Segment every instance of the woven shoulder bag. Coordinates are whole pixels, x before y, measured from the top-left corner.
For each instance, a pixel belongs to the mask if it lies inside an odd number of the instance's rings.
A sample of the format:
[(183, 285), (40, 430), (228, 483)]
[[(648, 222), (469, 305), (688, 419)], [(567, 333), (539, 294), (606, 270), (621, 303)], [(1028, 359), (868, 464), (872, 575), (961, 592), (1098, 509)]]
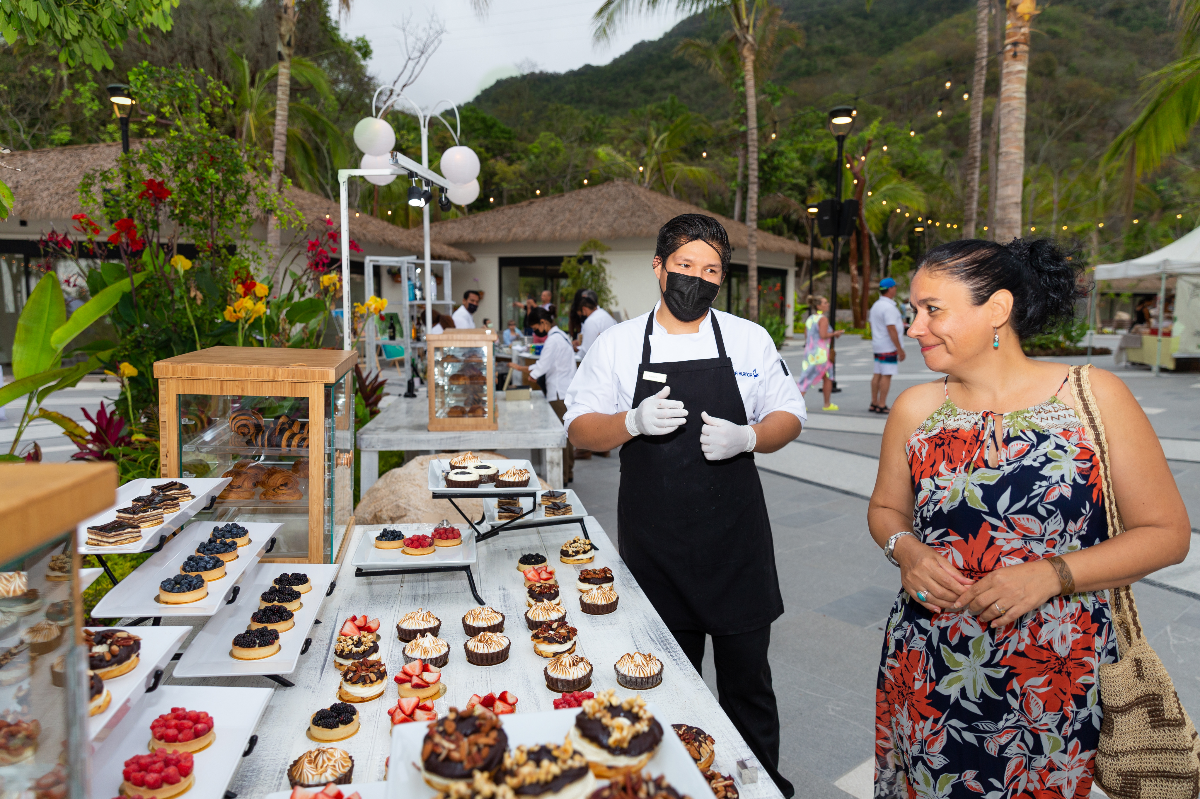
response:
[[(1119, 662), (1099, 666), (1099, 685), (1103, 717), (1095, 763), (1095, 781), (1113, 799), (1195, 799), (1200, 793), (1200, 736), (1178, 697), (1167, 670), (1147, 640), (1141, 627), (1131, 587), (1127, 585), (1109, 590), (1114, 629), (1117, 635)], [(1070, 381), (1084, 424), (1093, 443), (1100, 467), (1109, 538), (1125, 532), (1113, 491), (1107, 444), (1098, 405), (1090, 387), (1088, 367), (1072, 366)]]

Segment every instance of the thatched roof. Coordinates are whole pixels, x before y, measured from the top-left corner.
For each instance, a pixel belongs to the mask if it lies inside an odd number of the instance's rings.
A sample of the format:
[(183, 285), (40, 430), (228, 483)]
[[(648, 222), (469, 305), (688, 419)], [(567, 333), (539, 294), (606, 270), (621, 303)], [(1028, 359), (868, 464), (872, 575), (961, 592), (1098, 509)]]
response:
[[(701, 213), (714, 217), (725, 226), (734, 250), (746, 250), (749, 228), (744, 224), (626, 181), (612, 181), (592, 187), (530, 200), (457, 219), (438, 222), (431, 226), (432, 234), (443, 242), (455, 244), (477, 244), (546, 241), (578, 242), (594, 238), (602, 241), (625, 238), (656, 238), (660, 226), (676, 216), (686, 213)], [(759, 249), (770, 252), (789, 253), (806, 260), (810, 254), (808, 245), (759, 230), (757, 240)], [(829, 260), (832, 254), (817, 247), (814, 252), (816, 260)]]
[[(0, 162), (14, 168), (1, 170), (0, 178), (13, 190), (15, 204), (13, 215), (26, 220), (65, 220), (84, 210), (78, 197), (78, 186), (84, 173), (113, 168), (120, 150), (118, 143), (100, 143), (15, 152), (0, 157)], [(370, 216), (352, 217), (350, 225), (351, 236), (362, 245), (375, 244), (385, 245), (412, 254), (423, 254), (423, 237), (420, 229), (405, 229)], [(324, 229), (327, 217), (337, 224), (340, 212), (338, 203), (293, 186), (285, 194), (302, 213), (309, 227), (316, 230)], [(432, 257), (443, 260), (474, 261), (469, 253), (434, 240), (431, 244)]]

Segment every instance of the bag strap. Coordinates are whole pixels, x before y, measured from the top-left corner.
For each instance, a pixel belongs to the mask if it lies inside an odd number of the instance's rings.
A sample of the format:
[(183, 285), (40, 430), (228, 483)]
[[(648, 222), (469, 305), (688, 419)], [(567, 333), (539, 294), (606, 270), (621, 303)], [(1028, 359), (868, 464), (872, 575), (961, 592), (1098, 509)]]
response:
[[(1112, 484), (1110, 462), (1104, 427), (1096, 399), (1091, 389), (1089, 375), (1090, 366), (1077, 366), (1070, 366), (1069, 378), (1084, 425), (1094, 446), (1100, 470), (1102, 496), (1104, 501), (1108, 535), (1111, 538), (1124, 532), (1125, 528), (1119, 512)], [(1114, 626), (1117, 632), (1119, 653), (1124, 653), (1133, 643), (1144, 639), (1131, 587), (1127, 585), (1114, 588), (1109, 591), (1113, 612)]]

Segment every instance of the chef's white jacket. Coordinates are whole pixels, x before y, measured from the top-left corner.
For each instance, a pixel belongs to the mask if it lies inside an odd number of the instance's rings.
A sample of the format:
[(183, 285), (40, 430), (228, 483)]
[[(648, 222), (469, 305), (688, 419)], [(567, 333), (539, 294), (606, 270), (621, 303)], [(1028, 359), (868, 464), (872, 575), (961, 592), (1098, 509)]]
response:
[(564, 399), (569, 385), (576, 373), (576, 365), (573, 348), (566, 333), (555, 326), (550, 331), (543, 345), (537, 362), (530, 367), (529, 375), (534, 380), (546, 376), (546, 399), (550, 401)]
[(590, 315), (585, 318), (581, 327), (581, 341), (579, 351), (580, 355), (584, 356), (601, 333), (617, 324), (616, 320), (603, 308), (597, 307)]
[[(757, 324), (721, 311), (711, 310), (695, 334), (670, 335), (656, 319), (650, 341), (652, 363), (698, 360), (719, 357), (711, 322), (713, 314), (717, 315), (727, 355), (731, 360), (749, 424), (757, 424), (771, 412), (784, 411), (794, 414), (802, 423), (807, 419), (804, 399), (766, 330)], [(575, 418), (590, 413), (612, 414), (630, 410), (639, 373), (647, 315), (643, 315), (615, 325), (600, 335), (588, 352), (566, 392), (567, 410), (562, 422), (568, 427)], [(701, 409), (690, 409), (689, 418), (698, 417)]]
[(472, 314), (461, 304), (452, 314), (456, 329), (474, 329), (475, 325)]

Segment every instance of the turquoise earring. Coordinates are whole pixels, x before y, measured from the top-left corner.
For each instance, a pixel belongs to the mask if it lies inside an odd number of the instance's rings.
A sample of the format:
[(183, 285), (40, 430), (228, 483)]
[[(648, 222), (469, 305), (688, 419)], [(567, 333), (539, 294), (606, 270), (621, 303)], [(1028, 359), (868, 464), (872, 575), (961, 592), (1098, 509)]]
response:
[(1000, 345), (999, 341), (998, 328), (994, 328), (993, 349), (998, 349)]

